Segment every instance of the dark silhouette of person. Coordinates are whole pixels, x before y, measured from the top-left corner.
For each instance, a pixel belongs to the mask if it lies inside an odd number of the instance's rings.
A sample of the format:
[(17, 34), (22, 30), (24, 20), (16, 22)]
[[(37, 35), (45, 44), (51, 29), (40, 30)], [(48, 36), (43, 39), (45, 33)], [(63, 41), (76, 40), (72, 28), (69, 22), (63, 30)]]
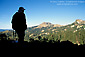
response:
[(19, 7), (19, 8), (18, 12), (15, 13), (12, 18), (12, 23), (11, 21), (12, 25), (12, 28), (17, 32), (18, 36), (19, 37), (18, 42), (24, 42), (25, 30), (27, 29), (26, 20), (24, 12), (25, 9), (23, 7)]

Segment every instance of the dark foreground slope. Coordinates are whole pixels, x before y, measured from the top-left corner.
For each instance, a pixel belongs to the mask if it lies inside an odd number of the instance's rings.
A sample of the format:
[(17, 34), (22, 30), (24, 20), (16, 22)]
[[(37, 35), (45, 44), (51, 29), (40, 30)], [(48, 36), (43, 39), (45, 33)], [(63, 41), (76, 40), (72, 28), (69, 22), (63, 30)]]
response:
[(9, 40), (3, 40), (5, 41), (0, 41), (0, 48), (24, 48), (22, 47), (29, 48), (85, 48), (85, 45), (79, 45), (81, 46), (75, 45), (69, 41), (60, 42), (60, 41), (53, 43), (51, 41), (49, 42), (44, 42), (46, 41), (41, 42), (39, 41), (25, 42), (21, 43), (17, 43), (11, 40), (7, 41)]

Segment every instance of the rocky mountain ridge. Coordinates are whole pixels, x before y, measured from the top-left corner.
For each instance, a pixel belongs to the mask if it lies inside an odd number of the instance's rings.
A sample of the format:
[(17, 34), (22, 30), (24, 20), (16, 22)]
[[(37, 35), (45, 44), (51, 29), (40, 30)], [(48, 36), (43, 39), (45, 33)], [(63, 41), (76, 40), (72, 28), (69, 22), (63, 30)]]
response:
[(77, 19), (75, 22), (75, 23), (80, 24), (85, 24), (85, 20)]
[(44, 22), (42, 23), (35, 28), (37, 28), (48, 27), (53, 27), (51, 26), (56, 27), (61, 27), (62, 25), (57, 24), (53, 24), (49, 22)]
[[(66, 25), (54, 24), (53, 24), (49, 22), (42, 22), (44, 23), (39, 24), (41, 25), (35, 26), (36, 28), (49, 27), (57, 27), (68, 26)], [(72, 23), (75, 25), (78, 25), (85, 24), (85, 21), (80, 19), (76, 19), (76, 21)], [(68, 23), (68, 25), (69, 25), (69, 24)]]

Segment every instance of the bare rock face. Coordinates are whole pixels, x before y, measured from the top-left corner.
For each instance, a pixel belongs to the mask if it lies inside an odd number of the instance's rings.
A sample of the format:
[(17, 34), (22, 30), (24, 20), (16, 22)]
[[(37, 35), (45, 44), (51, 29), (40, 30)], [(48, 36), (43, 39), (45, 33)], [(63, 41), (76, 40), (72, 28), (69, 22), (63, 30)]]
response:
[(38, 26), (38, 28), (47, 27), (53, 26), (54, 27), (61, 27), (61, 25), (57, 24), (53, 24), (49, 22), (44, 22)]
[(48, 22), (44, 22), (38, 26), (45, 27), (53, 25), (52, 24)]
[(85, 21), (80, 19), (78, 19), (75, 21), (79, 24), (85, 24)]
[(56, 24), (55, 23), (53, 27), (61, 27), (63, 25)]

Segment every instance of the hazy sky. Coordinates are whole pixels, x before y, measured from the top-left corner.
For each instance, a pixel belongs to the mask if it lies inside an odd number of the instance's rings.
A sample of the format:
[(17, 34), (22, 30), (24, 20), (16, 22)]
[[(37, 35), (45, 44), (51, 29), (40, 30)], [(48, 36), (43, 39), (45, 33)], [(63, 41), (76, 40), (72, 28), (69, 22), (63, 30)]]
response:
[(28, 27), (33, 26), (39, 25), (40, 24), (44, 22), (50, 22), (54, 24), (58, 24), (63, 25), (70, 24), (76, 20), (76, 19), (80, 19), (85, 20), (85, 0), (0, 0), (0, 29), (11, 29), (11, 22), (13, 14), (19, 10), (17, 9), (21, 6), (25, 8), (26, 9), (25, 12), (26, 16), (27, 24)]

